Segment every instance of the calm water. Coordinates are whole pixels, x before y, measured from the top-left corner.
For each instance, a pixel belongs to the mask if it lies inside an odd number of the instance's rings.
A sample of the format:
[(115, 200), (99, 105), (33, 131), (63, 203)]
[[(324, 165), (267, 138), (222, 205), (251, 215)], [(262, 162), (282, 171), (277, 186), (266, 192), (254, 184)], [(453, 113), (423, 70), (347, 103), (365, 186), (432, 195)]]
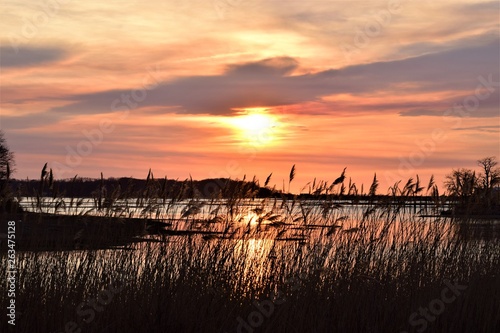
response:
[[(159, 261), (170, 267), (174, 275), (182, 271), (187, 263), (200, 262), (200, 266), (211, 262), (221, 270), (231, 270), (236, 266), (239, 272), (257, 285), (263, 285), (277, 265), (282, 265), (282, 272), (291, 271), (314, 266), (319, 259), (325, 270), (352, 265), (360, 258), (375, 267), (383, 263), (396, 261), (414, 251), (432, 256), (436, 265), (445, 267), (450, 249), (457, 251), (457, 246), (479, 257), (483, 251), (492, 251), (492, 247), (498, 248), (498, 240), (490, 240), (479, 237), (471, 242), (457, 242), (460, 236), (459, 227), (448, 218), (435, 215), (441, 208), (428, 205), (398, 205), (394, 203), (379, 204), (366, 201), (355, 204), (344, 201), (302, 201), (265, 199), (229, 201), (225, 200), (142, 201), (138, 199), (117, 201), (112, 205), (99, 209), (94, 199), (58, 199), (44, 198), (38, 206), (35, 198), (23, 198), (20, 205), (27, 210), (51, 213), (80, 215), (85, 214), (94, 215), (153, 218), (166, 223), (169, 231), (189, 231), (180, 235), (166, 235), (144, 236), (148, 241), (132, 244), (125, 249), (110, 249), (94, 251), (72, 251), (64, 255), (48, 252), (40, 255), (39, 259), (69, 273), (74, 271), (83, 263), (99, 258), (99, 264), (95, 264), (95, 269), (112, 263), (118, 267), (125, 261), (139, 277)], [(19, 266), (32, 265), (33, 257), (20, 255)]]
[(276, 226), (280, 224), (292, 227), (305, 227), (311, 229), (324, 227), (339, 226), (346, 230), (358, 227), (360, 222), (368, 217), (377, 216), (382, 220), (386, 220), (391, 215), (397, 215), (397, 221), (413, 221), (417, 218), (418, 222), (441, 221), (447, 220), (439, 218), (439, 212), (448, 206), (442, 206), (438, 207), (429, 203), (421, 204), (415, 203), (400, 205), (396, 203), (382, 204), (361, 200), (354, 203), (347, 200), (303, 200), (299, 201), (275, 199), (243, 199), (235, 201), (222, 200), (194, 199), (177, 201), (156, 199), (145, 200), (137, 199), (117, 200), (110, 204), (89, 198), (41, 198), (39, 202), (35, 197), (23, 197), (20, 202), (21, 207), (28, 211), (72, 215), (85, 215), (156, 219), (162, 221), (173, 223), (176, 229), (184, 229), (186, 224), (200, 223), (204, 224), (211, 223), (215, 225), (225, 222), (265, 226), (271, 225)]
[(24, 197), (20, 202), (21, 206), (28, 211), (73, 215), (89, 215), (154, 219), (165, 223), (166, 228), (171, 231), (189, 231), (202, 236), (206, 239), (223, 237), (265, 239), (303, 243), (312, 240), (320, 241), (324, 238), (330, 239), (335, 236), (341, 239), (359, 237), (374, 240), (389, 233), (400, 242), (414, 241), (416, 237), (423, 237), (429, 232), (436, 232), (439, 228), (447, 238), (455, 232), (449, 218), (439, 216), (440, 210), (447, 209), (429, 204), (409, 204), (403, 205), (396, 202), (384, 203), (371, 202), (367, 200), (354, 203), (346, 200), (300, 200), (263, 199), (219, 200), (195, 199), (178, 201), (155, 199), (144, 200), (140, 199), (117, 200), (111, 204), (87, 198), (74, 199), (68, 198), (42, 198)]

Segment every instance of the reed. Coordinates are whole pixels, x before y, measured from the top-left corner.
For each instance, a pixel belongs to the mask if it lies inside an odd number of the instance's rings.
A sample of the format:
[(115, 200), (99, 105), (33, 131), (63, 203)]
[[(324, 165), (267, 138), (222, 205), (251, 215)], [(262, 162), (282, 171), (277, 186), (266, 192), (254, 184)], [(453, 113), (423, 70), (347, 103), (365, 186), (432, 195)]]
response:
[[(89, 215), (124, 218), (157, 219), (171, 223), (164, 232), (148, 233), (146, 223), (143, 237), (149, 241), (124, 244), (119, 248), (43, 252), (25, 251), (18, 253), (18, 292), (16, 300), (19, 311), (15, 332), (253, 332), (418, 332), (425, 328), (425, 332), (496, 332), (500, 327), (500, 291), (497, 286), (500, 270), (500, 245), (498, 240), (464, 237), (452, 217), (438, 216), (424, 219), (406, 199), (424, 192), (419, 179), (410, 179), (402, 189), (396, 183), (390, 190), (391, 196), (383, 200), (374, 200), (378, 185), (376, 175), (368, 193), (355, 205), (342, 201), (326, 182), (313, 182), (309, 191), (321, 195), (321, 200), (306, 200), (284, 194), (281, 198), (255, 198), (258, 180), (223, 186), (209, 200), (198, 197), (191, 180), (186, 180), (178, 193), (171, 193), (149, 171), (146, 187), (138, 190), (117, 188), (97, 191), (91, 208), (81, 209), (82, 199), (52, 196), (54, 212), (69, 211), (77, 218)], [(418, 311), (441, 298), (448, 282), (466, 286), (442, 312), (424, 321)], [(47, 197), (41, 197), (34, 202), (35, 211), (40, 208)], [(291, 169), (289, 184), (294, 180), (295, 168)], [(434, 185), (431, 179), (426, 191), (433, 191)], [(2, 332), (9, 332), (10, 327), (2, 323)], [(0, 279), (4, 281), (6, 272), (1, 270)]]

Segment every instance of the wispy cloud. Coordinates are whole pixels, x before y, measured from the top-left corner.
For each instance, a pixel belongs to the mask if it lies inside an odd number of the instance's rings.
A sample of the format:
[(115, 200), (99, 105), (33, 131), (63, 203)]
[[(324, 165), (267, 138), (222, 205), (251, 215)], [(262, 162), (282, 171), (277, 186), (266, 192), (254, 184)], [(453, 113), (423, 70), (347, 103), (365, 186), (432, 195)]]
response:
[[(453, 87), (458, 95), (446, 101), (433, 102), (433, 106), (445, 107), (463, 99), (459, 91), (473, 91), (477, 84), (477, 76), (492, 74), (496, 81), (498, 77), (499, 42), (497, 38), (494, 42), (470, 47), (461, 48), (399, 60), (352, 66), (340, 69), (322, 71), (315, 73), (296, 75), (292, 74), (299, 68), (299, 60), (289, 57), (273, 58), (247, 63), (230, 65), (223, 74), (208, 76), (187, 76), (164, 82), (156, 89), (150, 92), (141, 106), (171, 107), (167, 112), (198, 114), (229, 115), (235, 113), (235, 109), (263, 106), (293, 105), (303, 103), (322, 101), (324, 97), (342, 94), (362, 95), (386, 89), (396, 95), (404, 95), (425, 92), (439, 92), (446, 91)], [(87, 114), (109, 112), (111, 101), (128, 92), (124, 90), (110, 90), (96, 93), (61, 96), (63, 100), (75, 100), (72, 103), (51, 109), (56, 113), (70, 113)], [(431, 111), (423, 111), (413, 101), (406, 105), (397, 104), (403, 116), (434, 115)], [(496, 115), (488, 108), (498, 106), (498, 90), (493, 97), (483, 103), (481, 110), (476, 113), (476, 117), (491, 117)], [(378, 109), (387, 109), (391, 102), (386, 100)], [(430, 105), (421, 105), (427, 110)], [(374, 111), (378, 108), (374, 105)]]
[(0, 66), (7, 68), (15, 67), (13, 68), (24, 67), (37, 66), (45, 63), (58, 61), (64, 58), (66, 54), (65, 50), (63, 48), (49, 47), (20, 47), (16, 50), (8, 46), (0, 46)]
[(460, 131), (476, 131), (481, 132), (496, 133), (500, 132), (500, 125), (494, 125), (492, 126), (484, 126), (464, 127), (456, 128), (453, 130)]

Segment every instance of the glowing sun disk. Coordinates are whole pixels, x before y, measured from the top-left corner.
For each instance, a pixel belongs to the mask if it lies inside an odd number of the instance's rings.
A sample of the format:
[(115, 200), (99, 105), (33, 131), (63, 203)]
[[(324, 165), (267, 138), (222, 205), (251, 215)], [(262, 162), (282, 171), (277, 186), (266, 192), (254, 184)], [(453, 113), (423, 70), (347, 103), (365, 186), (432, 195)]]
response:
[(232, 122), (233, 126), (238, 130), (241, 137), (244, 140), (255, 145), (265, 145), (270, 143), (273, 139), (278, 122), (276, 118), (270, 115), (263, 113), (253, 113), (235, 117)]

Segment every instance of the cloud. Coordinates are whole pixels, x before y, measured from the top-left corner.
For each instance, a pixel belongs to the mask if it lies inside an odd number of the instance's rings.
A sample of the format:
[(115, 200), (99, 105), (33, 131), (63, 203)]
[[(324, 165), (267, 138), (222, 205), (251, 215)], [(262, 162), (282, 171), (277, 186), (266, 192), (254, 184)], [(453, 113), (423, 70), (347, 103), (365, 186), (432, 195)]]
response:
[(50, 47), (19, 47), (17, 50), (11, 47), (0, 46), (0, 65), (2, 68), (19, 67), (28, 67), (50, 62), (54, 62), (63, 58), (66, 53), (63, 49)]
[[(159, 84), (155, 89), (145, 90), (144, 98), (133, 103), (137, 109), (144, 107), (167, 107), (168, 112), (198, 114), (233, 115), (236, 109), (263, 106), (280, 106), (322, 101), (322, 97), (340, 94), (362, 95), (383, 91), (410, 96), (415, 93), (458, 91), (474, 92), (480, 76), (486, 77), (491, 74), (495, 81), (498, 82), (499, 37), (495, 41), (469, 47), (463, 47), (399, 60), (359, 65), (301, 75), (293, 75), (294, 70), (298, 68), (298, 60), (290, 57), (281, 57), (228, 66), (225, 72), (219, 75), (183, 77)], [(133, 91), (119, 90), (111, 90), (102, 92), (80, 95), (64, 96), (63, 100), (74, 100), (73, 103), (52, 109), (53, 113), (101, 113), (110, 111), (114, 101), (119, 100), (124, 96), (132, 96)], [(481, 110), (475, 116), (491, 117), (496, 115), (490, 110), (498, 106), (498, 90), (492, 98), (481, 102)], [(402, 109), (401, 116), (423, 115), (418, 104), (411, 102), (407, 107), (411, 111), (405, 110), (405, 104), (397, 104)], [(453, 103), (460, 102), (463, 97), (436, 102), (441, 107), (445, 105), (451, 107)], [(125, 107), (125, 101), (113, 104)], [(428, 109), (433, 105), (423, 105), (420, 108)], [(138, 87), (136, 92), (137, 96), (142, 88)], [(391, 102), (384, 102), (386, 108)]]
[(433, 110), (423, 109), (413, 109), (411, 110), (403, 111), (399, 113), (400, 116), (404, 116), (405, 117), (409, 116), (413, 117), (424, 116), (443, 116), (443, 112)]
[[(476, 91), (473, 87), (475, 86), (471, 84), (471, 93), (466, 95), (461, 95), (436, 102), (432, 103), (433, 102), (423, 103), (434, 108), (412, 108), (412, 109), (399, 112), (399, 115), (407, 117), (416, 116), (455, 117), (486, 118), (493, 118), (499, 116), (500, 100), (500, 83), (492, 76), (492, 81), (496, 84), (496, 89), (487, 95), (484, 91), (484, 98), (480, 99), (476, 97)], [(476, 87), (481, 85), (481, 81), (478, 79), (476, 82)], [(487, 80), (488, 76), (481, 76)], [(491, 89), (495, 88), (493, 85)]]
[(58, 122), (62, 118), (53, 113), (46, 113), (39, 113), (22, 116), (13, 116), (1, 115), (1, 126), (14, 130), (20, 130), (41, 127)]
[(296, 59), (289, 57), (276, 57), (278, 58), (265, 59), (260, 61), (239, 65), (231, 65), (227, 67), (226, 75), (239, 77), (238, 76), (262, 77), (271, 76), (282, 76), (290, 74), (294, 70), (298, 67), (298, 62)]
[(485, 14), (497, 15), (500, 8), (500, 3), (497, 1), (486, 1), (488, 2), (470, 3), (461, 5), (456, 7), (456, 13), (466, 13), (471, 16), (478, 15), (487, 15)]
[(499, 133), (500, 131), (500, 125), (493, 125), (491, 126), (482, 126), (466, 127), (456, 128), (453, 130), (462, 131), (475, 131), (493, 133)]
[(483, 33), (452, 40), (435, 42), (429, 41), (413, 42), (401, 46), (397, 49), (397, 53), (406, 57), (418, 55), (429, 54), (450, 51), (456, 49), (478, 47), (490, 43), (494, 43), (498, 38), (498, 28), (494, 28)]

